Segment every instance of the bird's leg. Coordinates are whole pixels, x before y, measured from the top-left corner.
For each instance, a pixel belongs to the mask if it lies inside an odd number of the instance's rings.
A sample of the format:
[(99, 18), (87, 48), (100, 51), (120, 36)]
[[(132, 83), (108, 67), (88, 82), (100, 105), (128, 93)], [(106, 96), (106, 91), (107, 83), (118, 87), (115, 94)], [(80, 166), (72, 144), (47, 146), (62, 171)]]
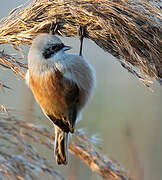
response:
[(57, 28), (58, 28), (58, 24), (55, 22), (51, 22), (51, 24), (49, 34), (53, 35), (56, 34)]
[(84, 26), (79, 26), (78, 33), (78, 34), (80, 38), (80, 50), (79, 55), (82, 56), (82, 50), (83, 44), (83, 40), (85, 36), (86, 32), (86, 27)]
[(62, 36), (62, 33), (60, 31), (61, 27), (60, 23), (56, 21), (57, 22), (51, 22), (51, 24), (49, 34), (54, 35), (57, 33), (58, 34)]

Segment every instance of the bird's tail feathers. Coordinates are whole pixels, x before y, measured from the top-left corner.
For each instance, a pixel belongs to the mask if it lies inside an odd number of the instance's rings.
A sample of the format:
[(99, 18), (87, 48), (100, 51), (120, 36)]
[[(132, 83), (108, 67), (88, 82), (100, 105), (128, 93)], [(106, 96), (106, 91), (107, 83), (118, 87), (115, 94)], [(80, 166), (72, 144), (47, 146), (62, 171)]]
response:
[(68, 133), (65, 132), (57, 126), (55, 124), (55, 143), (54, 152), (56, 157), (56, 161), (58, 165), (65, 164), (63, 165), (67, 165), (68, 161)]

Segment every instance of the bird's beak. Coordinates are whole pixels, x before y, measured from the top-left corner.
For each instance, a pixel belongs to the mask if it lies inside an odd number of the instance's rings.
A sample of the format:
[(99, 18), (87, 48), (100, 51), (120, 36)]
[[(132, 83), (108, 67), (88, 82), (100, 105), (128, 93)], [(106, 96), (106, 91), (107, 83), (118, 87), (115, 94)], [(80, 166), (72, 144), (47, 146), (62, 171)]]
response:
[(66, 51), (72, 49), (72, 47), (70, 46), (64, 46), (63, 50)]

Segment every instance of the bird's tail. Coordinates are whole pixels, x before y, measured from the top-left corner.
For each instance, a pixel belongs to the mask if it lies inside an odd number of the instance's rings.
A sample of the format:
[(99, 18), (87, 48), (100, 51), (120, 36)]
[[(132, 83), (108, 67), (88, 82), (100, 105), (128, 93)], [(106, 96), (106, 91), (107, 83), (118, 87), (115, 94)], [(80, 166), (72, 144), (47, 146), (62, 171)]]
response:
[(56, 161), (58, 165), (64, 164), (65, 166), (68, 162), (68, 133), (65, 132), (57, 126), (55, 124), (55, 143), (54, 152), (56, 157)]

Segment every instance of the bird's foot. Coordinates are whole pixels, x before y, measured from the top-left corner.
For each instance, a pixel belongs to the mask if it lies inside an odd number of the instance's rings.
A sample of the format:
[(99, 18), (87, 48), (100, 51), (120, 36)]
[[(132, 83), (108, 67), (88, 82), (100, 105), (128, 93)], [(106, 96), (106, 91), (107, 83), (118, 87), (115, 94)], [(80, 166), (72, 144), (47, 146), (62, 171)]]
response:
[(51, 22), (51, 24), (49, 34), (53, 35), (58, 34), (62, 36), (62, 34), (60, 30), (61, 28), (61, 24), (60, 23), (56, 21), (57, 22)]

